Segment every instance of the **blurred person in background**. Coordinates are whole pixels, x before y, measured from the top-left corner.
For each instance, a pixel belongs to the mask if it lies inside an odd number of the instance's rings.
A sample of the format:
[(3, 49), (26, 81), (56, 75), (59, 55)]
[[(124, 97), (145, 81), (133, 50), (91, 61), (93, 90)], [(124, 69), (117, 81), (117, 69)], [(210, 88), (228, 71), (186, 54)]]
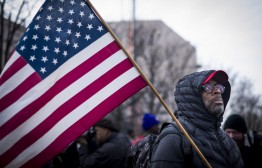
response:
[(145, 113), (147, 114), (144, 114), (143, 119), (142, 126), (144, 130), (146, 133), (147, 134), (156, 134), (156, 136), (159, 132), (159, 128), (160, 130), (159, 125), (160, 121), (158, 119), (155, 115), (149, 113)]
[(248, 131), (245, 120), (244, 119), (241, 115), (235, 114), (231, 114), (226, 120), (224, 124), (223, 128), (230, 138), (232, 138), (235, 142), (239, 148), (246, 168), (256, 168), (260, 167), (262, 168), (262, 137), (251, 130)]
[(94, 125), (95, 133), (95, 139), (98, 146), (98, 148), (92, 153), (91, 154), (88, 148), (88, 142), (84, 139), (86, 138), (80, 138), (79, 140), (80, 148), (79, 146), (80, 167), (83, 168), (126, 168), (127, 166), (127, 157), (129, 148), (131, 144), (130, 141), (127, 136), (120, 132), (118, 128), (116, 126), (110, 119), (104, 118), (99, 121)]
[(145, 137), (150, 134), (153, 134), (158, 135), (160, 129), (159, 126), (160, 121), (159, 121), (155, 115), (149, 113), (145, 113), (143, 116), (142, 121), (142, 127), (144, 131), (144, 134), (137, 137), (137, 138), (132, 141), (132, 144), (135, 144), (136, 143)]

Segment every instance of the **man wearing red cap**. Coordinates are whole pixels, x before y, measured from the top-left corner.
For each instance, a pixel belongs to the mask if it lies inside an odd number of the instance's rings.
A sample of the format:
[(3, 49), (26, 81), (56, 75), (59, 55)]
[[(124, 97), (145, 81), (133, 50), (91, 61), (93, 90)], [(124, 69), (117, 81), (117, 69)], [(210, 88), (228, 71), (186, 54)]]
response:
[[(220, 128), (225, 108), (229, 100), (231, 87), (228, 79), (228, 75), (222, 70), (215, 71), (213, 70), (208, 71), (197, 72), (185, 76), (178, 81), (174, 95), (175, 95), (175, 100), (178, 108), (176, 112), (178, 119), (207, 160), (213, 168), (230, 168), (240, 168), (244, 166), (239, 149), (229, 136)], [(206, 167), (205, 164), (197, 153), (192, 148), (189, 156), (185, 154), (183, 136), (179, 128), (174, 124), (170, 124), (162, 130), (153, 151), (151, 160), (152, 168), (157, 168), (161, 167), (170, 168), (177, 167), (175, 168), (188, 167)]]

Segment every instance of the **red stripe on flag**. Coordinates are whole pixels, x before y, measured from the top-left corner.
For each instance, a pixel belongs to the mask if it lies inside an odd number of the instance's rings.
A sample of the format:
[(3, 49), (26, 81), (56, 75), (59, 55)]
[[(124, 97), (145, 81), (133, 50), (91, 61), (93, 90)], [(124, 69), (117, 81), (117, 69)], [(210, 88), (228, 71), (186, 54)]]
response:
[(40, 76), (36, 73), (33, 73), (17, 87), (9, 93), (2, 98), (0, 100), (0, 105), (1, 103), (0, 110), (1, 111), (2, 111), (16, 101), (29, 90), (37, 84), (42, 80)]
[[(120, 63), (109, 71), (108, 71), (102, 76), (84, 89), (61, 106), (56, 110), (44, 121), (33, 130), (17, 142), (14, 146), (1, 156), (0, 155), (0, 159), (4, 162), (0, 164), (3, 165), (7, 164), (24, 150), (40, 138), (47, 132), (57, 123), (64, 117), (69, 113), (80, 105), (85, 101), (95, 94), (104, 87), (116, 78), (125, 72), (129, 69), (133, 67), (133, 66), (129, 60), (130, 59), (126, 59)], [(72, 142), (75, 139), (71, 139)], [(82, 132), (80, 135), (85, 132)]]
[(20, 56), (7, 70), (3, 73), (0, 79), (0, 85), (1, 85), (14, 75), (15, 73), (21, 69), (26, 65), (27, 65), (27, 63), (24, 59), (24, 58)]
[[(141, 76), (138, 76), (138, 77), (131, 81), (101, 103), (89, 113), (82, 118), (59, 136), (57, 139), (38, 155), (22, 166), (22, 168), (29, 168), (37, 166), (42, 165), (53, 158), (54, 156), (55, 155), (50, 155), (51, 151), (57, 154), (65, 148), (75, 139), (79, 137), (82, 133), (86, 131), (99, 120), (102, 118), (114, 109), (121, 103), (123, 102), (131, 96), (146, 86), (145, 82)], [(74, 132), (74, 134), (71, 133)]]
[(71, 84), (99, 64), (116, 52), (120, 50), (120, 48), (116, 42), (114, 41), (101, 50), (92, 57), (84, 62), (72, 71), (67, 74), (62, 78), (56, 82), (54, 86), (53, 86), (45, 93), (43, 95), (27, 106), (20, 111), (1, 127), (0, 128), (0, 140), (12, 131), (29, 118), (34, 114), (50, 100), (65, 88)]

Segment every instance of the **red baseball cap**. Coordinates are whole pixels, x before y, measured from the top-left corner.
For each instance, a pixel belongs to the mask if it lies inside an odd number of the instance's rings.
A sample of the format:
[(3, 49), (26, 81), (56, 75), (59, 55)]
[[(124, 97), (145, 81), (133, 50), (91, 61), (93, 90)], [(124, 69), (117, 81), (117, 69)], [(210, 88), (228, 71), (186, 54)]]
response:
[(213, 72), (204, 80), (203, 85), (207, 83), (212, 79), (216, 81), (218, 83), (223, 84), (227, 82), (228, 80), (228, 75), (222, 70), (218, 70)]

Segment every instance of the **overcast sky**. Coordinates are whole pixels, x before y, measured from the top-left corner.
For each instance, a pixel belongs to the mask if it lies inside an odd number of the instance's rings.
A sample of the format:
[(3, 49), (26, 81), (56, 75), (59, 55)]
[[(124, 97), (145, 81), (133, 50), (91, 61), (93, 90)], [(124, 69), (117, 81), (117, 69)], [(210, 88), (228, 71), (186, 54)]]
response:
[[(262, 95), (262, 8), (262, 0), (174, 0), (135, 0), (136, 4), (136, 18), (139, 20), (161, 20), (183, 38), (196, 47), (198, 63), (202, 65), (202, 69), (221, 69), (228, 70), (239, 75), (239, 77), (248, 79), (254, 84), (254, 93)], [(133, 16), (133, 0), (91, 0), (93, 5), (106, 22), (126, 20), (132, 20)]]
[[(161, 20), (182, 37), (196, 47), (198, 62), (202, 65), (204, 69), (221, 69), (230, 70), (241, 77), (246, 78), (252, 81), (254, 85), (255, 93), (262, 95), (262, 66), (262, 0), (173, 0), (136, 0), (136, 18), (139, 20)], [(97, 10), (106, 22), (113, 21), (128, 20), (132, 20), (132, 8), (133, 0), (91, 0), (92, 4)]]

